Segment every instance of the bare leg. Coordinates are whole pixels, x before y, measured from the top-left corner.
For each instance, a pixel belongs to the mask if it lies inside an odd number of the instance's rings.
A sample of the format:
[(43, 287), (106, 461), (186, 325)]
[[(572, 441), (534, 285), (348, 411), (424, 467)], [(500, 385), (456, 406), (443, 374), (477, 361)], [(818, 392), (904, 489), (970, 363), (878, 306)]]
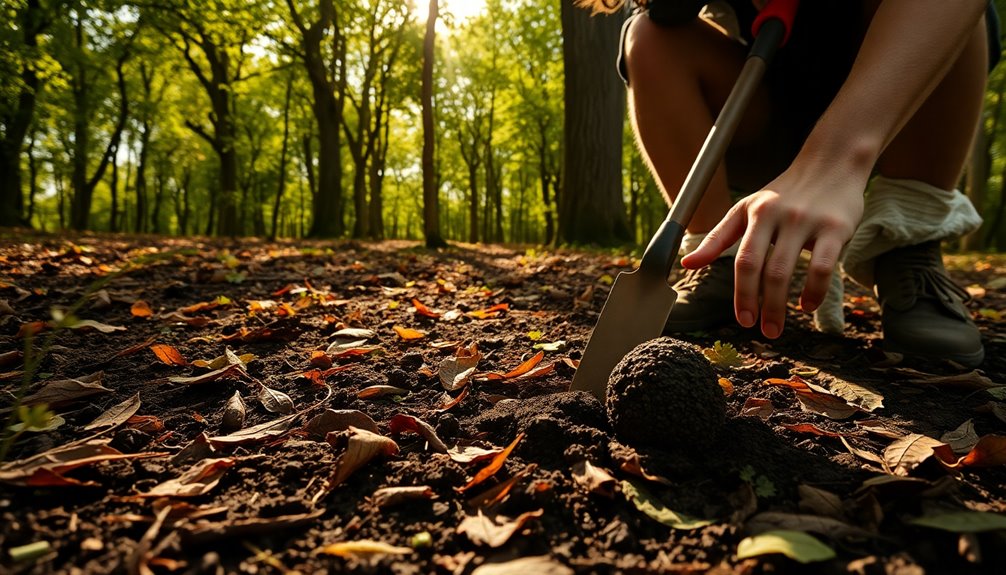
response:
[[(642, 16), (633, 20), (626, 39), (626, 61), (629, 79), (629, 110), (631, 122), (643, 155), (669, 203), (674, 199), (744, 63), (745, 49), (712, 25), (700, 19), (683, 26), (665, 27), (654, 24), (648, 17)], [(720, 165), (687, 229), (694, 233), (707, 232), (717, 224), (732, 204), (724, 166)], [(762, 88), (754, 98), (734, 138), (734, 142), (741, 145), (754, 140), (766, 127), (770, 106), (767, 91)]]
[(956, 188), (968, 155), (984, 102), (988, 60), (985, 23), (982, 21), (944, 78), (921, 107), (885, 150), (878, 163), (879, 172), (887, 177), (918, 180), (944, 190), (952, 190)]

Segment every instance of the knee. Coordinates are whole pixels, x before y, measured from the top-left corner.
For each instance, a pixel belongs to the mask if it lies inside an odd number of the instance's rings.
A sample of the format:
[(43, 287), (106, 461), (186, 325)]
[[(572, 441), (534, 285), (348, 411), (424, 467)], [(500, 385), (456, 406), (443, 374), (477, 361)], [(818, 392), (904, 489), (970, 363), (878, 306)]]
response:
[(656, 24), (646, 16), (640, 16), (631, 21), (624, 37), (623, 54), (625, 70), (632, 85), (648, 84), (653, 80), (666, 80), (671, 76), (689, 71), (689, 54), (695, 54), (692, 25), (664, 26)]

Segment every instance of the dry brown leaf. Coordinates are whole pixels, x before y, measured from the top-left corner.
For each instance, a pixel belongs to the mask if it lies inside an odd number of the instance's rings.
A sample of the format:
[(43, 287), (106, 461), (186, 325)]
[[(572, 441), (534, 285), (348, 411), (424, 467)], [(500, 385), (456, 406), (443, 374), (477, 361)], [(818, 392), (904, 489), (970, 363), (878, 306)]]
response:
[(445, 391), (444, 396), (449, 399), (439, 408), (435, 411), (441, 412), (445, 412), (449, 410), (458, 404), (467, 396), (469, 391), (469, 387), (465, 386), (459, 395), (451, 399), (449, 395)]
[(225, 405), (222, 418), (221, 431), (228, 432), (233, 432), (243, 428), (246, 416), (246, 405), (240, 392), (237, 389)]
[(612, 456), (619, 464), (621, 470), (625, 472), (647, 480), (669, 486), (674, 484), (670, 480), (664, 477), (649, 473), (643, 468), (639, 454), (633, 450), (628, 453), (613, 453)]
[(173, 312), (169, 314), (164, 314), (160, 316), (160, 319), (171, 322), (181, 323), (191, 327), (202, 328), (214, 323), (214, 320), (203, 316), (191, 317), (179, 312)]
[(51, 407), (56, 407), (68, 404), (93, 395), (112, 392), (112, 390), (101, 385), (104, 373), (100, 371), (79, 378), (59, 380), (47, 382), (38, 391), (23, 398), (21, 403), (28, 406), (40, 404), (46, 404)]
[(226, 435), (210, 437), (209, 440), (211, 444), (218, 447), (243, 445), (262, 441), (279, 437), (287, 431), (298, 414), (295, 413)]
[(112, 333), (119, 331), (126, 331), (127, 328), (123, 326), (115, 326), (92, 320), (78, 320), (73, 323), (65, 327), (72, 329), (93, 329), (105, 334)]
[(165, 344), (154, 344), (149, 346), (149, 348), (159, 360), (168, 365), (184, 366), (189, 364), (175, 347)]
[(745, 402), (740, 411), (740, 416), (750, 416), (757, 417), (767, 421), (774, 411), (774, 405), (771, 400), (753, 397), (749, 397)]
[(865, 384), (861, 384), (839, 379), (833, 376), (829, 375), (825, 377), (828, 392), (841, 398), (851, 405), (858, 407), (863, 411), (870, 412), (883, 407), (883, 403), (884, 397), (874, 389)]
[(490, 449), (486, 449), (475, 446), (454, 446), (448, 450), (447, 454), (453, 461), (463, 464), (470, 464), (486, 460), (491, 459), (503, 451), (503, 448), (495, 447)]
[(425, 337), (426, 333), (418, 330), (397, 325), (392, 328), (400, 338), (405, 341), (414, 341)]
[(515, 486), (533, 473), (537, 469), (538, 465), (533, 463), (528, 465), (508, 479), (504, 480), (476, 496), (469, 499), (466, 503), (470, 509), (482, 509), (484, 513), (489, 513), (491, 509), (502, 502), (513, 488)]
[(326, 489), (330, 490), (338, 486), (354, 472), (377, 456), (393, 456), (398, 453), (399, 447), (392, 439), (375, 433), (350, 426), (348, 432), (329, 433), (326, 440), (334, 446), (346, 439), (346, 448), (336, 462), (334, 471), (328, 482)]
[(164, 430), (164, 424), (157, 416), (151, 415), (134, 415), (127, 419), (126, 424), (129, 427), (147, 433), (156, 433)]
[(248, 376), (242, 365), (237, 364), (233, 364), (197, 376), (187, 377), (172, 377), (168, 378), (169, 382), (190, 385), (194, 385), (211, 382), (222, 379), (237, 379)]
[(459, 347), (454, 357), (443, 360), (440, 365), (438, 372), (441, 383), (447, 391), (455, 391), (467, 385), (471, 379), (482, 356), (475, 342), (468, 347)]
[(972, 419), (968, 419), (957, 428), (942, 435), (940, 441), (949, 445), (953, 452), (960, 454), (966, 454), (978, 443), (979, 438), (975, 430), (974, 424)]
[(801, 424), (781, 424), (781, 427), (794, 432), (801, 433), (807, 433), (820, 436), (833, 437), (841, 437), (842, 434), (824, 430), (815, 425), (808, 423), (803, 423)]
[(404, 414), (397, 414), (390, 419), (388, 424), (390, 432), (394, 437), (405, 431), (409, 431), (417, 434), (427, 441), (430, 447), (435, 451), (441, 453), (448, 453), (448, 448), (438, 436), (432, 426), (416, 417)]
[(882, 457), (872, 452), (855, 447), (849, 443), (844, 436), (839, 436), (840, 440), (849, 452), (863, 460), (878, 464), (882, 467), (885, 467), (885, 462)]
[(413, 553), (413, 549), (409, 547), (395, 546), (380, 541), (366, 540), (357, 540), (331, 544), (318, 549), (316, 553), (346, 557), (385, 555), (407, 555)]
[(487, 545), (494, 548), (502, 546), (531, 519), (541, 517), (544, 513), (542, 509), (524, 513), (514, 519), (499, 515), (495, 516), (485, 516), (480, 508), (475, 515), (467, 515), (458, 526), (456, 532), (460, 534), (465, 534), (473, 543)]
[(264, 385), (260, 385), (257, 397), (267, 411), (284, 415), (292, 413), (294, 409), (294, 404), (291, 398), (286, 394), (282, 392), (268, 387)]
[(529, 372), (541, 362), (544, 357), (544, 350), (539, 352), (512, 370), (504, 374), (494, 372), (486, 373), (475, 378), (481, 381), (486, 380), (504, 380), (514, 378), (525, 374)]
[(870, 420), (862, 420), (856, 421), (857, 426), (871, 433), (890, 439), (898, 439), (905, 436), (907, 434), (888, 428), (881, 420), (872, 419)]
[(325, 411), (311, 419), (305, 426), (305, 430), (311, 435), (325, 437), (328, 433), (347, 430), (350, 426), (369, 431), (373, 433), (378, 433), (378, 426), (370, 416), (358, 410), (340, 410), (326, 409)]
[(576, 484), (583, 488), (589, 493), (595, 493), (609, 497), (613, 497), (615, 488), (617, 481), (611, 474), (602, 468), (596, 467), (587, 460), (583, 460), (574, 464), (572, 468), (572, 476)]
[(333, 360), (325, 351), (316, 350), (311, 352), (311, 355), (309, 359), (309, 363), (314, 366), (323, 369), (329, 369), (333, 364)]
[(939, 453), (940, 459), (948, 468), (956, 469), (962, 467), (980, 467), (997, 466), (1006, 464), (1006, 436), (998, 435), (987, 435), (980, 438), (971, 450), (966, 455), (955, 461), (950, 458), (949, 454)]
[(934, 454), (934, 449), (945, 444), (939, 440), (920, 434), (914, 433), (894, 441), (884, 451), (883, 456), (885, 471), (894, 475), (905, 476)]
[(109, 446), (109, 440), (94, 440), (84, 443), (58, 447), (23, 460), (14, 461), (0, 466), (0, 482), (16, 485), (41, 487), (46, 486), (94, 486), (99, 484), (90, 481), (84, 482), (63, 476), (63, 474), (77, 468), (104, 461), (161, 457), (168, 454), (159, 452), (149, 452), (125, 454)]
[(236, 463), (236, 458), (205, 459), (196, 463), (178, 477), (156, 485), (148, 491), (137, 495), (139, 497), (148, 497), (152, 498), (165, 497), (194, 497), (202, 495), (213, 489), (219, 482), (225, 472)]
[(381, 349), (380, 346), (374, 345), (369, 346), (364, 346), (352, 347), (331, 352), (330, 353), (333, 358), (350, 357), (355, 357), (365, 355)]
[(844, 506), (842, 500), (838, 495), (826, 490), (802, 484), (798, 486), (799, 502), (799, 510), (812, 513), (816, 515), (831, 517), (837, 519), (844, 519), (845, 515)]
[(131, 307), (131, 313), (134, 317), (145, 318), (149, 317), (153, 315), (153, 311), (148, 303), (143, 300), (136, 300)]
[(374, 505), (381, 509), (395, 506), (410, 501), (426, 499), (426, 500), (433, 499), (437, 497), (432, 488), (428, 486), (402, 486), (400, 487), (392, 487), (380, 488), (373, 493), (370, 498)]
[(463, 492), (489, 478), (501, 469), (510, 454), (524, 437), (524, 433), (519, 433), (510, 445), (494, 457), (490, 463), (476, 474), (466, 485), (458, 489), (459, 492)]
[(251, 537), (281, 533), (310, 524), (327, 510), (319, 509), (309, 513), (262, 518), (240, 519), (229, 518), (219, 522), (205, 522), (189, 523), (182, 526), (182, 533), (184, 542), (192, 545), (200, 545), (226, 538)]
[(862, 539), (875, 537), (877, 535), (860, 527), (854, 526), (837, 519), (812, 515), (768, 511), (760, 513), (751, 518), (745, 526), (747, 531), (756, 534), (780, 529), (785, 530), (819, 533), (833, 539)]
[(127, 422), (138, 410), (141, 404), (139, 392), (138, 392), (130, 398), (122, 402), (111, 407), (90, 423), (86, 425), (83, 429), (88, 431), (101, 428), (114, 428)]
[(844, 400), (834, 395), (819, 392), (811, 390), (805, 391), (796, 391), (796, 397), (800, 404), (803, 411), (816, 413), (835, 420), (842, 420), (862, 411), (860, 408), (849, 404)]
[(926, 373), (908, 368), (897, 368), (890, 370), (895, 373), (907, 377), (901, 383), (917, 385), (930, 385), (963, 389), (968, 390), (981, 390), (1000, 386), (978, 370), (973, 370), (969, 372), (947, 376)]
[(407, 395), (410, 391), (407, 389), (391, 385), (380, 384), (369, 386), (358, 391), (356, 396), (360, 399), (375, 399), (391, 395), (396, 396)]
[(513, 379), (516, 381), (520, 381), (542, 377), (543, 377), (553, 372), (556, 364), (553, 362), (536, 368)]
[(541, 575), (574, 575), (574, 570), (546, 555), (525, 557), (501, 562), (486, 562), (472, 570), (471, 575), (524, 575), (528, 574)]

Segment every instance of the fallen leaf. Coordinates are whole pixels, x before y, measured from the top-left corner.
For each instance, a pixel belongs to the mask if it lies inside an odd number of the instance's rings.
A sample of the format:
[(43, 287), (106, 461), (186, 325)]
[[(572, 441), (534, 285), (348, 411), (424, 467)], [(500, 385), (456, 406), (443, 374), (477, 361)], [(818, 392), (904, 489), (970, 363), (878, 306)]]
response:
[(788, 387), (797, 391), (810, 391), (811, 389), (804, 380), (796, 376), (790, 379), (770, 378), (763, 380), (763, 384), (768, 385), (772, 385)]
[(143, 300), (136, 300), (131, 307), (131, 313), (134, 317), (145, 318), (153, 315), (153, 311), (147, 302)]
[(439, 367), (439, 377), (442, 384), (447, 391), (455, 391), (467, 385), (474, 373), (482, 355), (475, 342), (468, 347), (459, 347), (454, 357), (443, 360)]
[(799, 510), (806, 512), (810, 512), (816, 515), (829, 517), (837, 519), (843, 519), (845, 515), (843, 500), (836, 494), (826, 490), (802, 484), (798, 486), (799, 502)]
[(109, 408), (90, 423), (82, 428), (87, 431), (103, 428), (113, 428), (123, 424), (131, 418), (138, 410), (141, 404), (139, 392), (138, 392), (130, 398)]
[(415, 313), (428, 317), (436, 319), (440, 317), (441, 313), (433, 310), (423, 304), (416, 298), (412, 298), (411, 302), (415, 309)]
[(242, 519), (229, 518), (219, 522), (203, 522), (189, 523), (182, 526), (181, 530), (185, 543), (193, 545), (200, 545), (226, 538), (252, 537), (285, 533), (292, 529), (303, 527), (311, 524), (327, 510), (319, 509), (309, 513), (260, 518)]
[(21, 403), (28, 406), (46, 403), (51, 407), (56, 407), (68, 404), (93, 395), (112, 392), (112, 390), (100, 385), (105, 373), (100, 371), (74, 379), (66, 379), (47, 382), (38, 391), (23, 398)]
[(340, 410), (326, 409), (325, 411), (311, 419), (305, 426), (305, 430), (311, 435), (324, 437), (331, 432), (343, 431), (353, 427), (366, 430), (378, 434), (378, 426), (370, 416), (358, 410)]
[(0, 353), (0, 367), (5, 367), (13, 365), (17, 365), (21, 363), (23, 356), (23, 352), (19, 350), (11, 350), (11, 351)]
[(976, 369), (965, 373), (947, 376), (930, 374), (907, 368), (894, 368), (895, 374), (907, 376), (901, 383), (917, 385), (926, 385), (943, 386), (968, 390), (983, 390), (1000, 386)]
[(555, 367), (555, 363), (550, 363), (539, 367), (538, 367), (524, 374), (518, 376), (514, 378), (514, 381), (532, 379), (546, 376), (554, 371)]
[(494, 447), (490, 449), (486, 449), (475, 446), (454, 446), (449, 449), (447, 453), (452, 460), (458, 463), (465, 464), (469, 464), (493, 458), (502, 452), (504, 448)]
[(746, 525), (747, 530), (753, 534), (781, 530), (817, 533), (833, 539), (862, 539), (876, 537), (876, 534), (861, 528), (833, 518), (806, 514), (800, 514), (768, 511), (760, 513), (751, 518)]
[(798, 531), (778, 530), (764, 533), (743, 539), (738, 545), (737, 552), (738, 559), (744, 559), (769, 554), (782, 554), (796, 561), (804, 564), (814, 562), (830, 560), (836, 556), (835, 551), (811, 535)]
[(703, 348), (702, 352), (706, 359), (715, 366), (724, 368), (739, 367), (744, 364), (744, 359), (732, 344), (716, 341), (712, 347), (708, 348)]
[(909, 521), (913, 525), (933, 528), (956, 533), (976, 533), (992, 531), (1006, 530), (1006, 515), (997, 513), (972, 511), (959, 511), (957, 512), (943, 513), (923, 516)]
[(247, 375), (244, 368), (240, 365), (233, 364), (197, 376), (187, 377), (172, 377), (168, 378), (169, 382), (190, 385), (194, 385), (206, 383), (222, 379), (237, 379)]
[(504, 450), (497, 454), (487, 466), (482, 469), (464, 486), (458, 489), (459, 492), (464, 492), (492, 476), (501, 469), (507, 458), (510, 454), (524, 437), (524, 433), (520, 433)]
[(757, 417), (767, 421), (774, 411), (774, 405), (771, 400), (753, 397), (749, 397), (745, 402), (740, 411), (740, 416), (752, 416)]
[(842, 434), (824, 430), (810, 423), (804, 423), (800, 424), (781, 424), (781, 427), (794, 432), (801, 433), (807, 433), (820, 436), (833, 437), (841, 437)]
[(156, 416), (152, 415), (146, 415), (142, 416), (138, 415), (133, 415), (125, 422), (128, 427), (147, 433), (154, 433), (163, 431), (164, 425), (162, 421)]
[(484, 513), (488, 513), (505, 499), (514, 486), (532, 474), (537, 468), (537, 464), (532, 463), (526, 466), (521, 470), (514, 474), (509, 478), (488, 489), (480, 494), (469, 499), (465, 504), (471, 509), (482, 509)]
[(114, 326), (91, 320), (78, 320), (65, 326), (71, 329), (93, 329), (105, 334), (112, 333), (119, 331), (126, 331), (127, 328), (123, 326)]
[(16, 485), (41, 487), (48, 486), (97, 486), (96, 482), (88, 481), (84, 482), (63, 476), (63, 474), (77, 468), (104, 461), (161, 457), (168, 454), (159, 452), (123, 453), (109, 446), (109, 440), (93, 440), (88, 442), (54, 448), (29, 458), (15, 461), (0, 466), (0, 482)]
[(215, 436), (208, 438), (211, 444), (218, 447), (244, 445), (278, 437), (286, 432), (298, 414), (295, 413), (223, 436)]
[(292, 413), (294, 409), (294, 404), (291, 398), (286, 394), (277, 390), (272, 389), (264, 385), (260, 385), (257, 397), (267, 411), (286, 415)]
[(409, 501), (435, 499), (437, 496), (431, 487), (427, 486), (401, 486), (399, 487), (387, 487), (378, 489), (371, 495), (370, 499), (375, 506), (382, 509), (395, 506)]
[(697, 519), (681, 513), (676, 512), (668, 508), (640, 483), (632, 480), (622, 480), (621, 485), (623, 494), (642, 512), (651, 518), (674, 529), (690, 530), (709, 525), (714, 521)]
[(880, 420), (860, 420), (855, 423), (863, 429), (871, 433), (890, 439), (898, 439), (905, 436), (906, 434), (902, 432), (890, 429)]
[(189, 364), (175, 347), (165, 344), (154, 344), (149, 346), (149, 348), (159, 360), (168, 365), (184, 366)]
[(617, 454), (613, 453), (612, 456), (619, 464), (621, 470), (646, 480), (665, 485), (672, 485), (671, 481), (664, 477), (652, 474), (643, 469), (641, 460), (637, 452), (633, 450), (629, 454), (620, 453)]
[(43, 321), (31, 321), (33, 322), (28, 322), (21, 325), (15, 337), (21, 339), (29, 337), (33, 337), (45, 330), (49, 327), (47, 322)]
[(204, 360), (196, 360), (192, 362), (192, 366), (213, 370), (217, 370), (234, 365), (238, 365), (245, 366), (257, 357), (253, 354), (243, 354), (239, 355), (235, 354), (228, 349), (224, 352), (226, 353), (208, 361)]
[(728, 378), (718, 377), (718, 383), (722, 389), (725, 396), (729, 396), (733, 394), (734, 390), (734, 385)]
[(309, 359), (309, 363), (314, 366), (323, 369), (330, 368), (333, 364), (333, 360), (326, 352), (318, 350), (312, 351)]
[(390, 385), (381, 384), (377, 384), (362, 389), (357, 392), (358, 399), (375, 399), (387, 396), (403, 396), (409, 393), (408, 389)]
[(835, 420), (840, 420), (848, 418), (862, 410), (858, 407), (849, 404), (844, 400), (834, 395), (822, 393), (810, 390), (806, 391), (798, 390), (796, 393), (796, 397), (800, 404), (802, 411), (816, 413)]
[(356, 540), (331, 544), (318, 549), (317, 553), (345, 557), (385, 555), (405, 555), (413, 553), (413, 549), (409, 547), (394, 546), (386, 543), (370, 540)]
[(883, 403), (884, 397), (872, 388), (865, 384), (860, 384), (836, 378), (830, 375), (826, 377), (827, 388), (829, 392), (841, 398), (851, 405), (858, 407), (863, 411), (870, 412), (883, 407)]
[(180, 323), (184, 324), (190, 327), (198, 328), (202, 328), (215, 323), (212, 319), (203, 316), (191, 317), (178, 312), (173, 312), (169, 314), (161, 314), (160, 319), (171, 322)]
[(914, 433), (894, 441), (884, 451), (883, 456), (885, 471), (894, 475), (907, 476), (914, 469), (934, 454), (934, 448), (945, 445), (943, 442), (921, 434)]
[(467, 396), (469, 391), (469, 387), (465, 386), (462, 390), (462, 392), (452, 399), (445, 391), (444, 396), (449, 399), (439, 408), (435, 411), (441, 412), (445, 412), (449, 410), (461, 402)]
[(884, 458), (869, 451), (855, 447), (848, 442), (844, 436), (839, 436), (840, 440), (849, 452), (863, 460), (878, 464), (882, 467), (886, 466)]
[(220, 458), (218, 459), (206, 459), (196, 463), (178, 477), (156, 485), (148, 491), (137, 495), (139, 497), (193, 497), (202, 495), (213, 489), (219, 482), (225, 472), (237, 462), (235, 458)]
[(329, 352), (334, 358), (349, 357), (362, 356), (380, 350), (380, 346), (374, 345), (372, 346), (365, 346), (353, 347)]
[(608, 472), (602, 468), (596, 467), (587, 460), (583, 460), (574, 464), (572, 468), (572, 475), (574, 482), (589, 493), (594, 493), (610, 497), (614, 497), (614, 490), (617, 480)]
[(473, 543), (485, 545), (495, 548), (503, 545), (517, 532), (523, 528), (529, 520), (543, 516), (544, 511), (540, 509), (523, 513), (514, 520), (501, 515), (487, 516), (479, 508), (474, 515), (466, 515), (455, 531), (459, 534), (465, 534)]
[(483, 319), (494, 318), (500, 315), (501, 312), (509, 309), (509, 303), (499, 303), (488, 308), (466, 312), (466, 316), (478, 319)]
[(414, 341), (425, 337), (427, 333), (417, 330), (396, 325), (392, 328), (400, 338), (405, 341)]
[(246, 405), (240, 392), (237, 389), (225, 405), (221, 422), (221, 430), (225, 432), (233, 432), (243, 428), (246, 416)]
[(404, 414), (397, 414), (391, 418), (388, 424), (390, 432), (394, 437), (405, 431), (409, 431), (417, 434), (427, 441), (433, 450), (440, 453), (448, 453), (448, 448), (438, 436), (432, 426), (416, 417)]
[(532, 349), (545, 351), (552, 352), (556, 352), (565, 350), (567, 345), (565, 340), (558, 340), (554, 342), (543, 343), (533, 344)]
[(947, 444), (956, 453), (967, 453), (978, 443), (979, 438), (975, 430), (973, 420), (969, 418), (957, 428), (942, 435), (940, 441)]
[(949, 460), (941, 455), (940, 460), (948, 467), (955, 469), (961, 467), (981, 467), (994, 466), (1006, 464), (1006, 436), (998, 435), (987, 435), (980, 438), (969, 452), (955, 462)]
[(379, 455), (392, 456), (398, 453), (399, 447), (392, 439), (375, 433), (354, 427), (350, 427), (347, 432), (329, 433), (326, 440), (334, 446), (346, 439), (346, 449), (339, 457), (335, 464), (335, 469), (328, 482), (326, 489), (331, 490), (339, 485), (358, 469)]
[(541, 362), (544, 357), (544, 351), (539, 352), (509, 372), (502, 374), (491, 372), (475, 378), (481, 380), (504, 380), (514, 378), (520, 376), (529, 372)]
[(574, 575), (574, 570), (548, 556), (543, 556), (526, 557), (500, 562), (487, 562), (474, 569), (470, 575), (525, 575), (529, 574), (540, 575)]

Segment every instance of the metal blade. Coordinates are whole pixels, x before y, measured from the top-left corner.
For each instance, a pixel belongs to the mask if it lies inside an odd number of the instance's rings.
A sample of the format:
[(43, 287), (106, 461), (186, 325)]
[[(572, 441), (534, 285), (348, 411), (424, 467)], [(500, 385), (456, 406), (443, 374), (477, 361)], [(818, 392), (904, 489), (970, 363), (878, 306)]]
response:
[(618, 274), (587, 344), (570, 389), (589, 391), (604, 402), (609, 376), (617, 363), (637, 345), (661, 335), (677, 296), (673, 288), (664, 280), (655, 281), (652, 276), (648, 277), (638, 270)]

